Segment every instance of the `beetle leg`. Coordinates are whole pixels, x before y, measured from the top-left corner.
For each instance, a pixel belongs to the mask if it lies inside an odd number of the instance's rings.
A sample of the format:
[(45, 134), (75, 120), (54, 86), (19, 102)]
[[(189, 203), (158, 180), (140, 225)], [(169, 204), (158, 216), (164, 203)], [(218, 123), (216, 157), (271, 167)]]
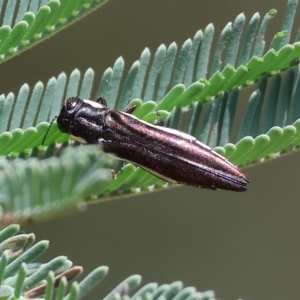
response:
[(123, 112), (130, 114), (136, 109), (136, 105), (131, 105), (133, 106), (130, 106), (124, 109)]
[(100, 97), (95, 101), (97, 102), (104, 106), (105, 107), (107, 107), (107, 103), (105, 98), (104, 97)]
[(156, 110), (157, 118), (155, 122), (154, 121), (154, 125), (160, 126), (164, 127), (162, 126), (165, 126), (166, 122), (160, 118), (159, 112)]

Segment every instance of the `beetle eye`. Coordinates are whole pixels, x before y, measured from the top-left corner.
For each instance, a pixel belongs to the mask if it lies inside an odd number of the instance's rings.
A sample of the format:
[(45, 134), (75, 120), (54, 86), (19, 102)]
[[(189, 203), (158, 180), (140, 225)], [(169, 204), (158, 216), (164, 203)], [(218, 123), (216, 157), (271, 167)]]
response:
[(77, 102), (74, 98), (69, 98), (68, 100), (67, 98), (66, 105), (67, 109), (70, 110), (72, 109), (76, 106)]

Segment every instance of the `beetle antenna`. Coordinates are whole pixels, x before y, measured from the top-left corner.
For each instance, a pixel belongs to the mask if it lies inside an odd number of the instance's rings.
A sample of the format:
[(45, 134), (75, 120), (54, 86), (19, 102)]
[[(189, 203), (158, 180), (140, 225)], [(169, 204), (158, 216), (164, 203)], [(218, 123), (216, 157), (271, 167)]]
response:
[(49, 125), (49, 126), (46, 131), (42, 141), (42, 145), (44, 145), (44, 143), (49, 132), (51, 127), (52, 127), (52, 126), (54, 122), (57, 118), (57, 116), (55, 116)]

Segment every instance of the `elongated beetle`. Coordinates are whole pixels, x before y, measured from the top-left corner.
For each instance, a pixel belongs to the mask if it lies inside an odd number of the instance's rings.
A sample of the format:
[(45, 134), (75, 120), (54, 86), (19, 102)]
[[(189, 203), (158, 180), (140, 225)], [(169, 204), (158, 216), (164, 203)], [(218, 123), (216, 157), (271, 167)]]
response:
[(180, 131), (165, 127), (154, 125), (140, 120), (131, 114), (135, 110), (135, 106), (129, 107), (122, 112), (107, 108), (105, 98), (99, 98), (97, 102), (71, 97), (63, 104), (57, 120), (58, 127), (61, 131), (70, 135), (74, 139), (82, 143), (95, 144), (100, 145), (104, 152), (110, 153), (125, 161), (131, 162), (143, 168), (156, 176), (169, 182), (211, 189), (221, 189), (235, 191), (245, 191), (249, 182), (248, 177), (226, 159), (204, 144), (198, 141), (193, 137)]

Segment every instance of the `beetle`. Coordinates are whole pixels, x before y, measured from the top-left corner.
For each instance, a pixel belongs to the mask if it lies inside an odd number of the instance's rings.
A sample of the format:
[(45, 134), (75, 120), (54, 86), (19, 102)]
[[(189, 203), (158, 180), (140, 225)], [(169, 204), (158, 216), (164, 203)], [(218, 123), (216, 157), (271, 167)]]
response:
[(123, 111), (117, 111), (107, 107), (106, 100), (102, 97), (95, 101), (71, 97), (65, 101), (57, 118), (57, 125), (59, 129), (81, 143), (96, 144), (100, 145), (104, 152), (112, 154), (125, 161), (133, 163), (148, 171), (154, 175), (169, 182), (211, 189), (220, 189), (234, 191), (246, 191), (249, 178), (240, 170), (226, 159), (192, 136), (177, 130), (148, 123), (139, 119), (132, 114), (136, 107), (134, 104)]

